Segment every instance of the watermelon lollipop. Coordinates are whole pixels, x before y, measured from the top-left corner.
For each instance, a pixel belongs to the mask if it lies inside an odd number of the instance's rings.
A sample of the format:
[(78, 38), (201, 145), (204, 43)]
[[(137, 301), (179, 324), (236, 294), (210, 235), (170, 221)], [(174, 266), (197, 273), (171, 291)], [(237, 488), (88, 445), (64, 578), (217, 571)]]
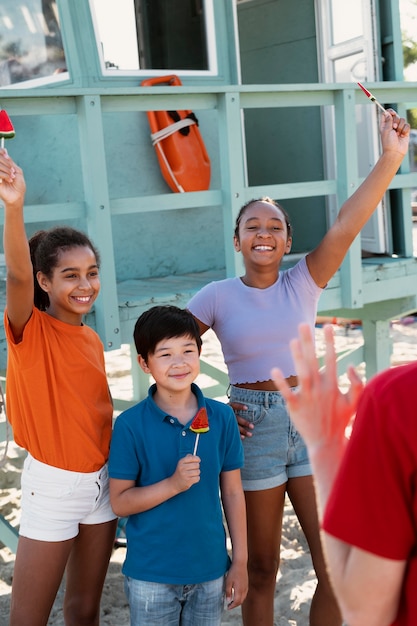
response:
[(371, 101), (375, 103), (375, 104), (383, 113), (387, 113), (387, 112), (383, 106), (376, 100), (375, 96), (368, 90), (359, 82), (357, 83), (362, 90), (365, 94)]
[(193, 454), (195, 457), (197, 449), (200, 433), (204, 433), (209, 431), (209, 425), (207, 412), (205, 408), (201, 407), (198, 411), (193, 420), (190, 426), (190, 430), (197, 433)]
[(12, 123), (6, 111), (4, 110), (0, 110), (0, 130), (1, 148), (4, 148), (4, 139), (12, 139), (15, 135), (15, 131)]

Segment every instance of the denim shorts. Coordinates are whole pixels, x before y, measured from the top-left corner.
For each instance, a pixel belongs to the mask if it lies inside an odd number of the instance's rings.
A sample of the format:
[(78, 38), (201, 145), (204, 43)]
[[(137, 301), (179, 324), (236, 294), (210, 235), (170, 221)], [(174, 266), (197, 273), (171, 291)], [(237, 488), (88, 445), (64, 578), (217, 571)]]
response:
[(215, 580), (198, 584), (177, 585), (149, 582), (125, 577), (125, 589), (130, 608), (130, 626), (220, 626), (224, 607), (225, 591), (225, 577), (221, 577)]
[(242, 480), (244, 491), (254, 491), (268, 489), (282, 485), (292, 478), (311, 475), (312, 473), (307, 451), (304, 441), (291, 422), (285, 403), (280, 392), (253, 390), (230, 386), (230, 401), (241, 403), (247, 406), (247, 410), (238, 410), (237, 414), (253, 424), (252, 436), (243, 439), (244, 455), (244, 466), (242, 470)]
[(42, 463), (29, 454), (25, 460), (21, 481), (22, 493), (20, 535), (32, 539), (43, 541), (62, 541), (70, 539), (79, 534), (79, 524), (97, 524), (107, 522), (116, 518), (110, 506), (108, 471), (106, 465), (96, 472), (88, 473), (82, 473), (64, 470)]

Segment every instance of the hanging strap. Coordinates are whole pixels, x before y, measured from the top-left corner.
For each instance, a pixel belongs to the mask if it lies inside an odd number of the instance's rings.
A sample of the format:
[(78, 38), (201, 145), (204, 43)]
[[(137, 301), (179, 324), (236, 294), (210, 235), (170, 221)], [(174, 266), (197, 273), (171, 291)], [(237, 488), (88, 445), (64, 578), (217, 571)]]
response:
[(152, 144), (159, 152), (173, 181), (179, 192), (184, 193), (184, 189), (178, 182), (167, 159), (160, 142), (174, 133), (181, 130), (191, 126), (191, 125), (198, 124), (197, 120), (193, 114), (194, 119), (190, 117), (187, 117), (176, 122), (154, 133), (151, 133)]
[(180, 130), (193, 125), (197, 123), (194, 119), (187, 117), (176, 122), (156, 132), (151, 134), (152, 143), (154, 147), (159, 141), (160, 141)]

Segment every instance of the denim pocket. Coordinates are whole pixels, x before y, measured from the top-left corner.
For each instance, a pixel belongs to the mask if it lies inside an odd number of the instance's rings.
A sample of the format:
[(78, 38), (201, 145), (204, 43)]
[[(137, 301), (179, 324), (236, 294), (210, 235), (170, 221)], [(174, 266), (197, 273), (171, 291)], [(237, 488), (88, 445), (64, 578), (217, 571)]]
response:
[(253, 404), (245, 403), (248, 409), (244, 410), (240, 409), (236, 411), (236, 415), (245, 419), (249, 422), (255, 425), (261, 423), (265, 417), (267, 413), (264, 407), (258, 404)]

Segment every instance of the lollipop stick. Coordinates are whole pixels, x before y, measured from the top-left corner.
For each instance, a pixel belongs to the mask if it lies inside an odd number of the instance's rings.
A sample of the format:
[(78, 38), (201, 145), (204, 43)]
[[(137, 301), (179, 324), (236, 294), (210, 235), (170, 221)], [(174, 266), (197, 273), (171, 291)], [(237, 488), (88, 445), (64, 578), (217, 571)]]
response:
[(200, 433), (198, 433), (197, 432), (196, 437), (194, 448), (193, 455), (196, 456), (196, 455), (198, 444)]

